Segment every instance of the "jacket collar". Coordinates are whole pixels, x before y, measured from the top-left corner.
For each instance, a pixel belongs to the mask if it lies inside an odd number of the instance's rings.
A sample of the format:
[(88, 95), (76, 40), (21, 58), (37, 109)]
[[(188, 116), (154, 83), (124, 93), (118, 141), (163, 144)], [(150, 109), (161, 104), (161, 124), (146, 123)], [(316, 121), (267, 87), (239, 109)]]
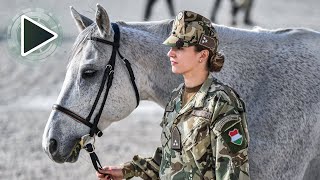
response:
[[(207, 78), (199, 90), (195, 95), (191, 101), (183, 107), (179, 107), (182, 108), (179, 113), (180, 115), (191, 109), (196, 108), (200, 108), (204, 106), (205, 97), (206, 97), (208, 90), (209, 90), (212, 83), (213, 82), (213, 78), (210, 72)], [(176, 97), (175, 102), (176, 104), (178, 100), (179, 102), (177, 103), (180, 103), (182, 95), (183, 87), (184, 86), (179, 86), (180, 88), (179, 95)]]
[(195, 97), (194, 101), (195, 99), (194, 107), (197, 108), (203, 107), (204, 105), (205, 98), (210, 87), (211, 87), (213, 80), (213, 78), (211, 74), (209, 73), (208, 77), (207, 78), (203, 84), (200, 89), (195, 96)]

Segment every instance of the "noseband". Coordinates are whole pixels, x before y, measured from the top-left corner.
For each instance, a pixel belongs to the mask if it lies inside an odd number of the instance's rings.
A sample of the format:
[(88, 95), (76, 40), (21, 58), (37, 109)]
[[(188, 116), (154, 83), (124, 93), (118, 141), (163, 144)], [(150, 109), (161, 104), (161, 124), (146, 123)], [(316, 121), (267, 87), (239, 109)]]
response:
[[(59, 111), (69, 116), (73, 119), (89, 127), (91, 132), (89, 133), (90, 137), (94, 137), (96, 134), (99, 138), (103, 135), (102, 131), (98, 129), (97, 125), (98, 125), (108, 94), (113, 81), (116, 56), (118, 54), (125, 64), (129, 73), (130, 79), (135, 92), (137, 104), (136, 107), (139, 105), (140, 98), (136, 84), (134, 74), (129, 61), (123, 57), (119, 51), (120, 43), (120, 31), (118, 26), (116, 23), (112, 23), (112, 27), (114, 31), (114, 40), (113, 42), (103, 39), (95, 37), (90, 37), (89, 40), (91, 40), (110, 45), (113, 47), (111, 56), (108, 63), (105, 68), (103, 78), (97, 95), (95, 99), (94, 103), (88, 116), (84, 118), (70, 110), (58, 104), (53, 105), (52, 109)], [(94, 152), (94, 146), (90, 143), (86, 144), (84, 148), (89, 152), (93, 164), (97, 172), (99, 168), (102, 168), (98, 158)], [(105, 85), (106, 83), (106, 88), (101, 105), (98, 112), (94, 118), (92, 123), (90, 122), (92, 118), (93, 113), (95, 110), (99, 100), (102, 94)]]

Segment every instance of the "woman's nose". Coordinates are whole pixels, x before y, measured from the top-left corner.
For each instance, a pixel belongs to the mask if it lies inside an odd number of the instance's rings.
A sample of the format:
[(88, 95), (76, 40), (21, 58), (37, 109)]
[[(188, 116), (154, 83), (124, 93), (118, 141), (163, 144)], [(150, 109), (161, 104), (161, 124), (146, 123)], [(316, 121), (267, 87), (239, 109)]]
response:
[(175, 57), (175, 52), (172, 47), (171, 49), (170, 47), (170, 49), (167, 54), (168, 57)]

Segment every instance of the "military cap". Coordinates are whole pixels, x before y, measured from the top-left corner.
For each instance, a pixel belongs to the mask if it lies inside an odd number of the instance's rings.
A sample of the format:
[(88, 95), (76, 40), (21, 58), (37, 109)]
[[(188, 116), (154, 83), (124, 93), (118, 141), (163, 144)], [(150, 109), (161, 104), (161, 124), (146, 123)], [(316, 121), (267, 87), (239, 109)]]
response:
[(207, 48), (211, 50), (214, 54), (217, 50), (218, 43), (217, 34), (215, 29), (212, 25), (211, 21), (203, 16), (193, 12), (189, 11), (181, 11), (176, 17), (174, 21), (171, 34), (171, 35), (162, 43), (171, 47), (178, 47), (178, 48), (192, 46), (197, 44)]

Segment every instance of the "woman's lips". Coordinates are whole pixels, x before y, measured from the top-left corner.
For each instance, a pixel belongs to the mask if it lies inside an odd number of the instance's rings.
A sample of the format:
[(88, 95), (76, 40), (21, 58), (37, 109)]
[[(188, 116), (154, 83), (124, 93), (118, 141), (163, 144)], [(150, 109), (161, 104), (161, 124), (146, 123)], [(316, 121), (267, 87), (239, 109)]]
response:
[(173, 66), (179, 63), (176, 63), (178, 62), (173, 61), (171, 61), (171, 65)]

